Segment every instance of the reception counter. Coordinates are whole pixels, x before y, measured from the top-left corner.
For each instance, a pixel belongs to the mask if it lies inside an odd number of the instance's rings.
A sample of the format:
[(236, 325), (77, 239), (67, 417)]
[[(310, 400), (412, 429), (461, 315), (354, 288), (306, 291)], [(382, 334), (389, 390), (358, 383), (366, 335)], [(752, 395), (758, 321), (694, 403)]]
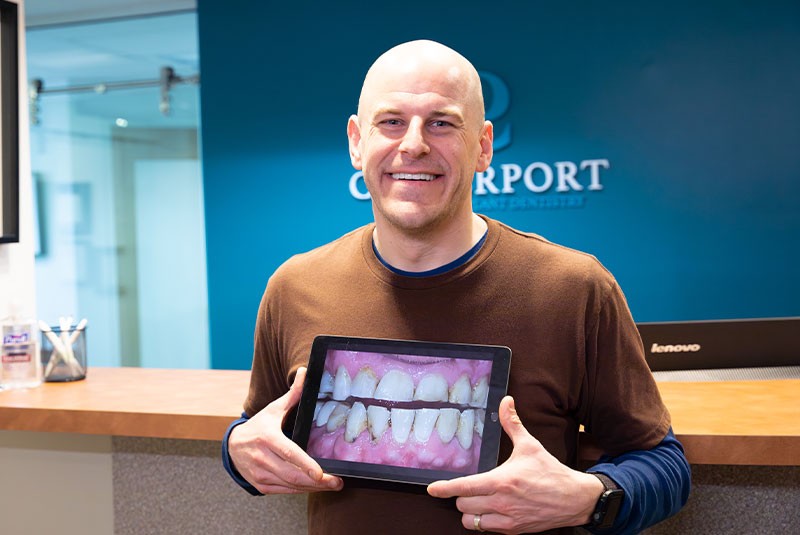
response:
[[(46, 463), (66, 452), (98, 454), (102, 465), (110, 465), (110, 483), (99, 476), (100, 488), (107, 483), (113, 497), (113, 514), (107, 515), (115, 533), (221, 533), (233, 528), (250, 533), (253, 525), (272, 525), (265, 533), (305, 533), (302, 497), (250, 498), (227, 479), (219, 464), (219, 442), (230, 421), (239, 416), (248, 385), (249, 372), (218, 370), (172, 370), (129, 368), (92, 368), (86, 380), (73, 383), (47, 383), (36, 389), (0, 392), (0, 468), (13, 463), (15, 454), (31, 463), (31, 452), (43, 452)], [(769, 489), (772, 510), (785, 499), (794, 505), (782, 524), (800, 528), (798, 492), (800, 485), (800, 380), (796, 379), (718, 382), (661, 382), (658, 387), (672, 415), (673, 428), (693, 466), (696, 519), (686, 510), (675, 518), (671, 528), (655, 527), (651, 533), (700, 528), (697, 522), (708, 521), (709, 514), (695, 499), (703, 476), (741, 506), (738, 490), (752, 485), (754, 477), (762, 500), (764, 491)], [(88, 474), (78, 470), (72, 478), (72, 493), (86, 492)], [(18, 492), (7, 478), (0, 479), (0, 501), (5, 503)], [(581, 459), (592, 460), (599, 454), (589, 440), (582, 441)], [(720, 495), (711, 500), (719, 507)], [(61, 459), (53, 466), (61, 471)], [(731, 512), (720, 511), (720, 518)]]

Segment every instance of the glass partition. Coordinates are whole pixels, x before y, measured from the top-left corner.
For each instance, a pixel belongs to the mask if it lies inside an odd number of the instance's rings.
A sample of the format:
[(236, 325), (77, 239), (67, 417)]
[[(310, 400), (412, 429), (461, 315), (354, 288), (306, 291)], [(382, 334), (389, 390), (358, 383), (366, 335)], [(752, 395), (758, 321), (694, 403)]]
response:
[(56, 325), (60, 316), (87, 317), (88, 366), (136, 366), (182, 368), (208, 368), (209, 356), (203, 189), (198, 134), (199, 69), (196, 13), (185, 13), (33, 28), (26, 31), (31, 92), (31, 165), (34, 184), (38, 238), (36, 262), (37, 309), (40, 319)]

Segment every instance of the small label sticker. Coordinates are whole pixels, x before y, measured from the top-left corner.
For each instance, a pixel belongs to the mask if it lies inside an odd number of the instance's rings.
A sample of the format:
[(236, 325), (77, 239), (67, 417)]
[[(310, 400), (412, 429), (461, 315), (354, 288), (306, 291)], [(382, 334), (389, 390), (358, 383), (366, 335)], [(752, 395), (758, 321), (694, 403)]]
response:
[(16, 334), (12, 333), (8, 333), (3, 336), (3, 345), (30, 343), (30, 332), (23, 332)]
[(14, 352), (12, 353), (7, 353), (3, 354), (2, 358), (2, 362), (5, 364), (13, 363), (32, 362), (32, 354), (27, 352)]

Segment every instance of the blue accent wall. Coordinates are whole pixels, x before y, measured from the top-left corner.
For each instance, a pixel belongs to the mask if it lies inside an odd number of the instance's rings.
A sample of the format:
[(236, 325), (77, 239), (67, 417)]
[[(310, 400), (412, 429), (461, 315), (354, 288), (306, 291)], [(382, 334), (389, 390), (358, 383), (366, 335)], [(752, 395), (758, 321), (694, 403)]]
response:
[[(491, 80), (500, 79), (503, 85), (486, 84), (487, 106), (503, 113), (494, 118), (497, 133), (508, 132), (511, 144), (495, 153), (493, 185), (502, 190), (502, 164), (525, 168), (538, 161), (557, 173), (557, 163), (607, 159), (609, 167), (598, 169), (601, 189), (590, 190), (589, 170), (578, 171), (574, 179), (584, 190), (555, 191), (532, 193), (521, 179), (509, 184), (515, 192), (475, 194), (477, 210), (514, 226), (596, 255), (619, 279), (637, 321), (800, 316), (800, 286), (797, 266), (800, 238), (800, 5), (796, 2), (746, 2), (674, 3), (655, 7), (639, 3), (439, 2), (409, 0), (400, 4), (366, 4), (349, 0), (332, 3), (217, 2), (198, 0), (202, 84), (201, 105), (212, 368), (249, 368), (255, 316), (268, 277), (290, 255), (313, 248), (371, 220), (371, 206), (351, 196), (347, 185), (352, 173), (347, 152), (346, 119), (355, 110), (362, 77), (378, 54), (399, 42), (430, 37), (461, 51)], [(545, 183), (542, 167), (531, 175), (535, 186)]]

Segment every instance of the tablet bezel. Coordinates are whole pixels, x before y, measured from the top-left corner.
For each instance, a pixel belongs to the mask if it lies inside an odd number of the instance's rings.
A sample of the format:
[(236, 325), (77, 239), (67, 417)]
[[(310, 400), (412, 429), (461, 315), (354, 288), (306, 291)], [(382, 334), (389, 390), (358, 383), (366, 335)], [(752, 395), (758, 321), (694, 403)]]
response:
[[(498, 415), (499, 403), (507, 391), (511, 350), (504, 346), (420, 341), (324, 335), (319, 335), (314, 339), (302, 394), (298, 405), (292, 439), (306, 451), (311, 430), (314, 424), (314, 413), (327, 355), (330, 350), (337, 350), (394, 355), (427, 356), (484, 360), (492, 363), (479, 460), (476, 473), (485, 472), (497, 466), (500, 440), (502, 433)], [(466, 472), (402, 467), (392, 465), (355, 462), (328, 458), (314, 457), (325, 472), (345, 477), (353, 477), (400, 484), (426, 485), (434, 481), (470, 475)]]

